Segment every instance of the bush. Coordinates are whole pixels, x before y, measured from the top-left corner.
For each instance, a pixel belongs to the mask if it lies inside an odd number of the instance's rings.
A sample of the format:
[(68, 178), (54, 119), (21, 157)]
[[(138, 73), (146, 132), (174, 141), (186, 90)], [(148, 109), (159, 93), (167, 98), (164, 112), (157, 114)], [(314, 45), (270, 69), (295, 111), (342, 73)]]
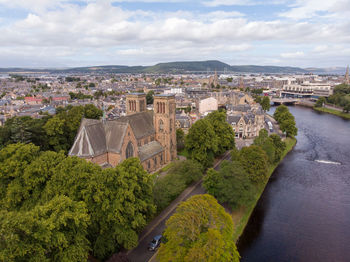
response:
[(154, 203), (157, 207), (157, 211), (159, 212), (168, 206), (177, 196), (181, 194), (186, 187), (186, 184), (182, 177), (177, 174), (168, 174), (167, 176), (159, 178), (156, 182), (154, 186), (153, 192), (154, 196)]
[(169, 173), (178, 175), (184, 181), (186, 185), (188, 185), (195, 181), (198, 181), (202, 176), (203, 169), (202, 165), (197, 162), (198, 161), (190, 160), (184, 160), (186, 161), (176, 162), (174, 165), (169, 171)]
[(216, 197), (220, 203), (227, 203), (233, 208), (237, 208), (240, 206), (245, 206), (253, 199), (254, 195), (254, 187), (249, 178), (247, 174), (240, 163), (236, 161), (232, 162), (227, 161), (223, 161), (219, 171), (216, 171), (213, 169), (208, 170), (207, 174), (204, 178), (203, 184), (204, 188), (208, 191), (208, 193)]

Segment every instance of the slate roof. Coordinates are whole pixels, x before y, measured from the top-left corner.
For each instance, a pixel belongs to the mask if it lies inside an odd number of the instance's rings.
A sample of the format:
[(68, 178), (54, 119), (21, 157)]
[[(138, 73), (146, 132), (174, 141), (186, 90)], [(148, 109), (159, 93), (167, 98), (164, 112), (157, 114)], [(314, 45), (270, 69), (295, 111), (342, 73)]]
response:
[(148, 136), (155, 133), (155, 131), (153, 121), (153, 111), (146, 111), (144, 112), (138, 113), (126, 116), (116, 119), (116, 121), (121, 122), (128, 122), (130, 125), (137, 140), (143, 137)]
[[(120, 153), (126, 132), (129, 124), (137, 140), (138, 139), (155, 133), (153, 122), (153, 112), (143, 112), (123, 117), (113, 120), (106, 121), (90, 119), (83, 119), (72, 147), (68, 154), (82, 157), (93, 157), (108, 152)], [(138, 149), (143, 157), (151, 157), (153, 153), (164, 149), (157, 141), (158, 144), (152, 142)]]
[(164, 149), (161, 144), (157, 141), (153, 141), (147, 144), (146, 144), (139, 148), (139, 157), (141, 161), (143, 161), (152, 157), (163, 151), (164, 151)]
[(241, 118), (241, 116), (239, 115), (231, 115), (227, 116), (227, 121), (231, 126), (233, 122), (237, 124)]

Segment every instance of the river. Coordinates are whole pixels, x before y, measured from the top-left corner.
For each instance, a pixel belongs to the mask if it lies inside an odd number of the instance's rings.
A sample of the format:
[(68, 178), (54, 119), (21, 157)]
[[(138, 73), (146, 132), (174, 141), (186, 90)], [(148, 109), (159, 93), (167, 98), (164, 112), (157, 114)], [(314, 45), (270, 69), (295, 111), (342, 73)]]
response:
[(328, 114), (319, 113), (307, 108), (299, 107), (288, 107), (295, 117), (298, 129), (297, 144), (292, 152), (290, 152), (275, 171), (255, 209), (249, 222), (238, 244), (238, 248), (242, 257), (241, 262), (282, 262), (287, 261), (304, 262), (345, 262), (350, 261), (350, 121)]

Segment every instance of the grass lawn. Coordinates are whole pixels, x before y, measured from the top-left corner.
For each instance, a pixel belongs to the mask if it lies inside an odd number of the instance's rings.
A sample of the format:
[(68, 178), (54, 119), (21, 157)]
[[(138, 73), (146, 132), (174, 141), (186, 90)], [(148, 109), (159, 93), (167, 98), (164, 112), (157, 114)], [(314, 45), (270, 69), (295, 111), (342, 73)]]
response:
[[(254, 199), (249, 206), (243, 207), (238, 208), (240, 209), (234, 210), (231, 214), (232, 218), (235, 226), (234, 239), (237, 243), (239, 238), (243, 232), (245, 227), (246, 226), (253, 211), (268, 182), (270, 177), (279, 164), (278, 162), (277, 164), (270, 166), (267, 178), (265, 182), (257, 186), (257, 190)], [(286, 144), (286, 148), (282, 155), (282, 156), (280, 163), (286, 155), (290, 152), (296, 143), (296, 139), (294, 138), (288, 138), (285, 140)]]
[(346, 119), (350, 119), (350, 113), (346, 113), (342, 112), (332, 109), (321, 107), (314, 107), (314, 110), (321, 112), (328, 113), (342, 117)]

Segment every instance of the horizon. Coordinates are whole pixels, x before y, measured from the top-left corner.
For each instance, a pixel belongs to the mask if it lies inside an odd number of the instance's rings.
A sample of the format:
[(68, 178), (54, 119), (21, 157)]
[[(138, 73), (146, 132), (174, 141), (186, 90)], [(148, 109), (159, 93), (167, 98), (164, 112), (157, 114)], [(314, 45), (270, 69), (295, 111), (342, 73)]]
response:
[(346, 67), (350, 62), (350, 23), (348, 19), (350, 12), (350, 0), (337, 0), (321, 3), (315, 0), (270, 0), (266, 1), (256, 0), (195, 0), (191, 1), (179, 0), (41, 0), (0, 0), (0, 40), (3, 44), (0, 48), (0, 68), (70, 68), (103, 65), (147, 66), (170, 61), (194, 61), (217, 60), (233, 65), (283, 66), (310, 68)]
[(184, 60), (182, 61), (174, 61), (162, 62), (158, 62), (151, 64), (146, 65), (144, 64), (136, 64), (132, 65), (118, 64), (103, 64), (97, 65), (75, 66), (60, 66), (62, 67), (56, 66), (39, 67), (31, 66), (19, 66), (1, 67), (0, 65), (0, 69), (34, 69), (38, 70), (43, 69), (50, 69), (48, 70), (59, 69), (57, 70), (64, 69), (85, 68), (98, 67), (117, 66), (134, 67), (140, 66), (144, 67), (153, 66), (160, 64), (175, 63), (200, 62), (204, 62), (213, 61), (224, 63), (230, 66), (248, 66), (271, 67), (287, 67), (305, 69), (346, 69), (348, 65), (342, 66), (319, 67), (316, 66), (302, 67), (286, 65), (278, 65), (266, 64), (262, 65), (256, 64), (231, 64), (224, 62), (220, 60), (197, 60), (199, 61), (191, 60)]

